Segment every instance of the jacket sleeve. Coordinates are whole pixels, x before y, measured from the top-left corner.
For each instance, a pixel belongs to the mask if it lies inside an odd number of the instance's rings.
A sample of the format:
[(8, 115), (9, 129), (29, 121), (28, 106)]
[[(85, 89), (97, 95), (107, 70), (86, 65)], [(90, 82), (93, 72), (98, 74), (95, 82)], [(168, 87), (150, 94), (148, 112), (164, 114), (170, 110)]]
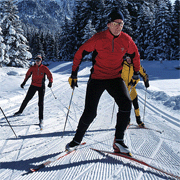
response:
[(31, 77), (32, 73), (32, 67), (30, 67), (26, 74), (25, 78), (23, 82), (26, 83), (29, 78)]
[(137, 46), (135, 44), (133, 40), (131, 38), (129, 42), (129, 47), (127, 53), (131, 54), (135, 53), (135, 55), (133, 59), (133, 61), (134, 71), (137, 72), (140, 70), (140, 57)]
[(52, 74), (48, 68), (46, 66), (45, 68), (45, 72), (50, 83), (51, 82), (52, 83), (53, 82), (53, 78)]
[(79, 66), (81, 62), (84, 55), (87, 55), (85, 54), (91, 52), (95, 50), (96, 41), (97, 37), (96, 33), (95, 35), (84, 43), (78, 50), (75, 54), (73, 61), (72, 71), (73, 75), (76, 75), (77, 77), (77, 72), (79, 68)]
[(142, 66), (140, 66), (140, 70), (139, 71), (140, 75), (143, 79), (143, 80), (145, 83), (148, 78), (148, 76), (145, 70)]

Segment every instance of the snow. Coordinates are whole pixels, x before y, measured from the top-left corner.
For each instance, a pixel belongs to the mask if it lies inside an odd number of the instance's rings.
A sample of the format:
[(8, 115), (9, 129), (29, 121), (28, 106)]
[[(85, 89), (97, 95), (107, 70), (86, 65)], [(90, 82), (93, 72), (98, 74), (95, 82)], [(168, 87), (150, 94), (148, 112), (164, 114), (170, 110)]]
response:
[[(172, 177), (125, 159), (111, 155), (104, 155), (93, 151), (89, 148), (94, 148), (112, 151), (112, 145), (114, 137), (117, 105), (112, 115), (114, 100), (106, 91), (102, 96), (99, 103), (97, 116), (89, 128), (83, 140), (87, 144), (78, 148), (78, 150), (61, 159), (50, 164), (46, 167), (34, 173), (28, 174), (29, 168), (39, 165), (47, 160), (56, 156), (59, 157), (64, 150), (65, 145), (72, 140), (80, 117), (83, 111), (86, 86), (88, 80), (91, 67), (91, 62), (83, 62), (80, 66), (78, 77), (78, 88), (75, 89), (65, 132), (62, 139), (64, 125), (69, 105), (72, 90), (67, 82), (71, 72), (72, 62), (58, 62), (50, 64), (49, 68), (53, 74), (54, 80), (52, 91), (46, 87), (44, 114), (44, 130), (40, 131), (38, 125), (38, 98), (37, 93), (32, 100), (31, 100), (21, 116), (15, 117), (11, 117), (19, 108), (25, 96), (31, 81), (27, 82), (24, 89), (20, 89), (20, 85), (23, 81), (27, 69), (11, 67), (4, 67), (0, 68), (0, 105), (18, 137), (17, 140), (2, 113), (0, 111), (0, 180), (12, 179), (21, 180), (19, 179), (32, 180), (43, 179), (84, 180), (117, 180), (121, 179), (126, 180), (154, 180), (173, 179)], [(141, 61), (148, 74), (150, 79), (150, 87), (146, 90), (142, 80), (138, 83), (137, 88), (141, 116), (144, 121), (145, 125), (152, 129), (140, 129), (135, 126), (135, 118), (133, 109), (131, 116), (131, 123), (134, 124), (127, 129), (125, 135), (125, 142), (130, 149), (134, 157), (142, 160), (154, 166), (180, 177), (180, 103), (180, 71), (175, 68), (179, 66), (179, 61), (163, 61), (162, 63), (155, 61)], [(144, 112), (144, 102), (146, 96), (146, 107)]]
[(9, 32), (10, 35), (15, 35), (16, 33), (15, 29), (11, 26), (10, 25)]

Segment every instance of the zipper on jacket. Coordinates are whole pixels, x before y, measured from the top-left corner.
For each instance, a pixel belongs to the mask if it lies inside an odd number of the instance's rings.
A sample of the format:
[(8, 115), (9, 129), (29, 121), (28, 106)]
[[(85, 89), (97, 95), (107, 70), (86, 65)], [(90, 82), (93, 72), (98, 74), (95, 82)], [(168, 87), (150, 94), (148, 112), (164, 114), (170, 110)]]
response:
[(130, 65), (129, 63), (129, 67), (128, 78), (128, 83), (129, 85), (129, 81), (130, 77), (129, 78), (130, 74)]
[(114, 39), (116, 38), (113, 38), (112, 43), (112, 52), (114, 52)]
[(114, 36), (112, 42), (112, 52), (114, 52), (114, 39), (117, 38), (118, 38), (119, 34), (118, 36)]

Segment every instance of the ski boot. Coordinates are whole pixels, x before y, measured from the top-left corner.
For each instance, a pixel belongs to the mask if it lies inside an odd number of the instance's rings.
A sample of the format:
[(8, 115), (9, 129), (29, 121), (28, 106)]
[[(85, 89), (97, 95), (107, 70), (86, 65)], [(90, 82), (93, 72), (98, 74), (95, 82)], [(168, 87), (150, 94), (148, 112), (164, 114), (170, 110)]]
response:
[(22, 114), (22, 112), (18, 111), (14, 113), (14, 116), (18, 116)]
[(129, 150), (127, 146), (125, 145), (123, 140), (121, 139), (114, 139), (113, 146), (114, 151), (115, 153), (119, 153), (132, 157), (132, 155)]
[(69, 152), (74, 150), (78, 148), (77, 147), (81, 144), (80, 143), (73, 140), (71, 142), (66, 145), (65, 150)]
[(136, 121), (139, 127), (141, 128), (145, 128), (145, 125), (144, 124), (141, 120), (140, 116), (136, 116)]

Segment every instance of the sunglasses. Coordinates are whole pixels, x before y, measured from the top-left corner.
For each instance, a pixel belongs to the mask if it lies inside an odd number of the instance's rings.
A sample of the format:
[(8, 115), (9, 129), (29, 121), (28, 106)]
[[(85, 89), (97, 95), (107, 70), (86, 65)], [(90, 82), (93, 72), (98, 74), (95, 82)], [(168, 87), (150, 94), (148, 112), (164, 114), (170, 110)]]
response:
[(112, 22), (113, 25), (115, 26), (120, 25), (118, 26), (123, 26), (124, 24), (124, 22), (119, 22), (121, 23), (116, 22)]
[(39, 58), (34, 59), (38, 62), (42, 60)]

